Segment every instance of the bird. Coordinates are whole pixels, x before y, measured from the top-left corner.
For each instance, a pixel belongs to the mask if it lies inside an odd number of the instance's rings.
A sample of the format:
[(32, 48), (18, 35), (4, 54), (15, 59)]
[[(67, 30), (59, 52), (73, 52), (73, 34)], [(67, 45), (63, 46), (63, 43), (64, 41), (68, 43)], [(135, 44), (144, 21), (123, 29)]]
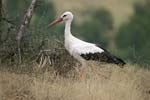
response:
[(96, 61), (102, 62), (115, 64), (121, 66), (119, 67), (123, 67), (126, 64), (122, 59), (115, 56), (105, 49), (100, 45), (99, 45), (92, 43), (87, 42), (80, 39), (79, 39), (73, 35), (72, 36), (71, 29), (71, 24), (73, 20), (74, 16), (72, 12), (68, 11), (65, 12), (59, 17), (49, 24), (48, 23), (48, 28), (52, 27), (53, 26), (58, 23), (63, 22), (65, 22), (64, 37), (64, 44), (65, 48), (69, 53), (72, 56), (77, 60), (82, 63), (83, 68), (82, 69), (86, 66), (86, 61), (91, 61), (89, 60)]

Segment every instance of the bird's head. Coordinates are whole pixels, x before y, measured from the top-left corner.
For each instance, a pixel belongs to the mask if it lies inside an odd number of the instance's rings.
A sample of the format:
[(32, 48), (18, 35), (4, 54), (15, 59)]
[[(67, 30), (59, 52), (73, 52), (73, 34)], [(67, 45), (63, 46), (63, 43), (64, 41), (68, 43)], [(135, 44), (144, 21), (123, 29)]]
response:
[(68, 12), (64, 12), (60, 17), (56, 19), (47, 26), (50, 27), (60, 22), (65, 21), (63, 22), (72, 21), (73, 20), (73, 16), (72, 12), (66, 11)]

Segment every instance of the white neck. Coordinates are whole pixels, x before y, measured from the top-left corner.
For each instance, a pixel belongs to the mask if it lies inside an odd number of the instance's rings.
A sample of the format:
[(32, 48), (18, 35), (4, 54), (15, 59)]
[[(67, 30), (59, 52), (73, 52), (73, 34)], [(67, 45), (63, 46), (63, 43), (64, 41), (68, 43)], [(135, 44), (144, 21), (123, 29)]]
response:
[(72, 36), (71, 31), (71, 24), (72, 20), (67, 20), (65, 24), (65, 38), (69, 36)]

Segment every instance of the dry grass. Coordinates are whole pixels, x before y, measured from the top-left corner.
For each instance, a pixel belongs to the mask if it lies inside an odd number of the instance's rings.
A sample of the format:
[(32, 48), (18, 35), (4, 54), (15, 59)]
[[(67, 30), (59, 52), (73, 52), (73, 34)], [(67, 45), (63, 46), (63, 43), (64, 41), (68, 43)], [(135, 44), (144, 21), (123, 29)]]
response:
[(95, 65), (91, 66), (96, 70), (93, 72), (88, 71), (88, 72), (85, 79), (81, 80), (77, 78), (71, 78), (73, 77), (67, 78), (61, 77), (54, 74), (49, 73), (51, 72), (46, 72), (42, 74), (40, 74), (36, 72), (31, 75), (21, 74), (16, 74), (8, 72), (0, 72), (0, 100), (150, 100), (150, 84), (149, 86), (150, 80), (150, 72), (147, 70), (142, 69), (138, 69), (137, 67), (129, 65), (127, 65), (127, 67), (123, 69), (119, 68), (116, 66), (112, 65), (108, 65), (99, 67)]

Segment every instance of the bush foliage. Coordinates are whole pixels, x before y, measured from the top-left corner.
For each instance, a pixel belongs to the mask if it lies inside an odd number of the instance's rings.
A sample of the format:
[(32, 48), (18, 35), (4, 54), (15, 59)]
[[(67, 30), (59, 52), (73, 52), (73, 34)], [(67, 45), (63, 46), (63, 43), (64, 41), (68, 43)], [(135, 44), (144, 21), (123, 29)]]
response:
[(150, 43), (149, 45), (150, 41), (150, 22), (150, 2), (147, 1), (146, 3), (142, 4), (136, 4), (134, 7), (134, 13), (131, 17), (128, 23), (123, 24), (118, 31), (118, 34), (116, 38), (116, 43), (119, 49), (123, 52), (123, 56), (137, 63), (150, 64)]
[[(150, 15), (150, 4), (148, 0), (145, 2), (147, 3), (137, 4), (134, 7), (134, 14), (130, 18), (128, 22), (122, 24), (117, 32), (115, 43), (119, 51), (117, 55), (119, 55), (133, 62), (146, 64), (150, 64), (150, 44), (149, 46), (150, 41), (149, 36), (150, 38), (150, 19), (149, 21)], [(30, 59), (37, 55), (40, 50), (46, 49), (57, 48), (61, 46), (54, 40), (57, 39), (62, 42), (63, 41), (63, 37), (64, 25), (61, 24), (56, 27), (52, 27), (51, 29), (46, 29), (47, 25), (53, 20), (55, 19), (56, 15), (56, 10), (54, 5), (52, 1), (44, 0), (39, 0), (35, 11), (30, 23), (25, 32), (23, 38), (21, 45), (21, 50), (23, 57), (25, 61)], [(3, 63), (8, 63), (8, 62), (16, 64), (17, 55), (16, 34), (22, 18), (26, 10), (30, 4), (32, 0), (26, 0), (22, 1), (18, 0), (2, 0), (1, 12), (0, 29), (0, 62)], [(81, 12), (85, 18), (84, 22), (78, 23), (75, 20), (73, 23), (73, 33), (77, 33), (76, 36), (83, 39), (83, 40), (99, 44), (105, 47), (109, 47), (109, 46), (113, 41), (109, 38), (107, 33), (111, 33), (114, 34), (114, 20), (112, 14), (107, 9), (103, 8), (93, 9), (86, 11)]]

